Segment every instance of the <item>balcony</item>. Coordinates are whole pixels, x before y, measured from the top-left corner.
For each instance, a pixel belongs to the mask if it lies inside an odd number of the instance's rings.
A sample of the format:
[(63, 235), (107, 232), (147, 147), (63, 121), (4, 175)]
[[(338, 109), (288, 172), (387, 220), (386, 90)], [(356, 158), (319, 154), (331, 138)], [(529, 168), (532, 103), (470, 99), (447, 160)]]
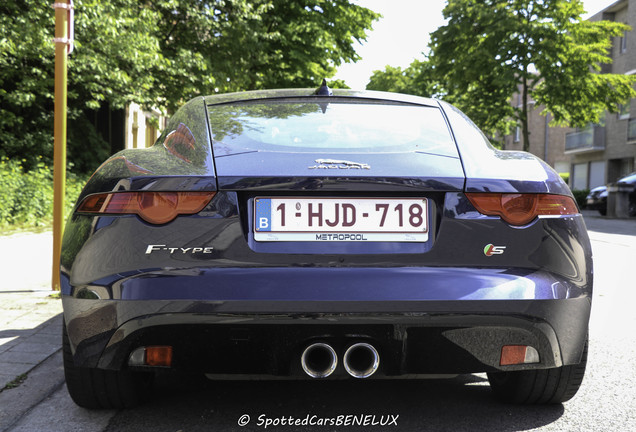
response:
[(566, 134), (565, 154), (571, 154), (588, 152), (601, 151), (605, 150), (605, 127), (596, 125), (594, 126), (586, 127), (585, 129)]

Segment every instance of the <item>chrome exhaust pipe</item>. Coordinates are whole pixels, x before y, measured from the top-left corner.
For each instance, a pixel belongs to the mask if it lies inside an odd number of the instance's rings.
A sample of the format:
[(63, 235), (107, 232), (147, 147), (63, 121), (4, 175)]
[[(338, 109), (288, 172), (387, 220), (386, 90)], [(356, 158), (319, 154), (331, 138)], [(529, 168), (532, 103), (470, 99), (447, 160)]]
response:
[(301, 365), (306, 374), (313, 378), (325, 378), (329, 376), (335, 371), (338, 361), (335, 350), (329, 345), (325, 343), (314, 343), (305, 349), (301, 357)]
[(376, 372), (379, 366), (380, 358), (378, 352), (371, 344), (365, 343), (356, 343), (349, 347), (345, 353), (343, 361), (346, 370), (353, 378), (368, 378)]

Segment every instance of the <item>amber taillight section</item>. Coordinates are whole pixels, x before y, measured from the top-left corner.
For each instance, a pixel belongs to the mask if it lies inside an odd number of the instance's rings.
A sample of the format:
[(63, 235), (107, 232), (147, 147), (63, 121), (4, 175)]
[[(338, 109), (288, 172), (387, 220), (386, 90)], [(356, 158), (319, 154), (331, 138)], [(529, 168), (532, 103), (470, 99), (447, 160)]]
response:
[(525, 194), (503, 193), (466, 193), (466, 195), (476, 209), (482, 214), (494, 216), (499, 216), (505, 221), (510, 224), (519, 226), (528, 224), (538, 216), (545, 215), (569, 215), (578, 213), (578, 207), (572, 198), (568, 196), (547, 194)]
[(165, 224), (175, 219), (178, 215), (195, 214), (202, 210), (214, 197), (215, 192), (154, 192), (141, 191), (137, 192), (122, 192), (95, 194), (85, 197), (76, 212), (94, 214), (135, 214), (151, 224)]

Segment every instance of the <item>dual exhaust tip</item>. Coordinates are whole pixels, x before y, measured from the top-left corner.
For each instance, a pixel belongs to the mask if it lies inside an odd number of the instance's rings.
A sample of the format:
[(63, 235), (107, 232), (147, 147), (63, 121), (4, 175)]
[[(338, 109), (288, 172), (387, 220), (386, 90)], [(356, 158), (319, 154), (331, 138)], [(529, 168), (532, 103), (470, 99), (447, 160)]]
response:
[[(303, 352), (301, 358), (301, 365), (306, 374), (313, 378), (325, 378), (331, 375), (336, 369), (338, 362), (338, 357), (333, 347), (325, 343), (320, 342), (308, 346)], [(378, 369), (380, 360), (378, 352), (371, 344), (360, 342), (352, 345), (347, 349), (344, 355), (343, 360), (344, 367), (348, 374), (355, 378), (367, 378), (374, 374)]]

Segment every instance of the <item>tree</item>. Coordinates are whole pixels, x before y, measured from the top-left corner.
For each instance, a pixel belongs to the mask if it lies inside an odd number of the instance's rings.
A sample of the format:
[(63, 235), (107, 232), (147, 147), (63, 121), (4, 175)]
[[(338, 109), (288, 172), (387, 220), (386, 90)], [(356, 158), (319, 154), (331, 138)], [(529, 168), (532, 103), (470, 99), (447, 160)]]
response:
[[(75, 0), (75, 27), (76, 49), (69, 59), (69, 160), (75, 161), (87, 155), (96, 163), (103, 158), (104, 146), (85, 113), (105, 105), (120, 109), (133, 101), (147, 107), (172, 110), (197, 95), (254, 89), (304, 86), (315, 87), (324, 79), (334, 75), (338, 64), (359, 60), (353, 48), (354, 41), (364, 40), (377, 14), (348, 0), (279, 0), (157, 0), (150, 2), (131, 0)], [(54, 56), (53, 42), (54, 14), (48, 3), (37, 0), (4, 0), (0, 5), (0, 96), (0, 155), (36, 162), (38, 154), (48, 159), (52, 156), (53, 76)]]
[(369, 90), (377, 90), (411, 94), (426, 97), (431, 97), (438, 96), (443, 93), (441, 84), (433, 77), (431, 65), (428, 60), (418, 60), (416, 59), (406, 68), (386, 66), (384, 71), (377, 70), (373, 72), (369, 82), (366, 87)]
[(353, 41), (363, 41), (372, 23), (379, 15), (365, 8), (353, 4), (348, 0), (310, 0), (306, 1), (242, 0), (224, 1), (178, 0), (166, 0), (152, 4), (161, 17), (156, 21), (160, 50), (166, 58), (180, 68), (194, 68), (194, 73), (188, 73), (186, 79), (171, 68), (160, 67), (153, 70), (170, 108), (174, 109), (181, 101), (197, 94), (288, 87), (315, 87), (324, 79), (333, 76), (339, 64), (360, 59), (353, 47)]
[[(552, 114), (554, 123), (582, 126), (591, 122), (598, 122), (605, 111), (616, 112), (620, 105), (636, 95), (633, 87), (635, 76), (600, 73), (601, 64), (612, 62), (608, 54), (611, 44), (611, 37), (622, 35), (629, 27), (616, 22), (582, 20), (583, 6), (580, 0), (450, 0), (442, 13), (449, 22), (431, 34), (430, 59), (435, 77), (443, 83), (448, 99), (462, 109), (487, 132), (508, 130), (512, 123), (520, 124), (523, 132), (523, 148), (527, 151), (529, 146), (528, 107), (530, 99), (545, 107), (545, 111)], [(510, 105), (511, 96), (517, 93), (521, 96), (520, 107)]]

